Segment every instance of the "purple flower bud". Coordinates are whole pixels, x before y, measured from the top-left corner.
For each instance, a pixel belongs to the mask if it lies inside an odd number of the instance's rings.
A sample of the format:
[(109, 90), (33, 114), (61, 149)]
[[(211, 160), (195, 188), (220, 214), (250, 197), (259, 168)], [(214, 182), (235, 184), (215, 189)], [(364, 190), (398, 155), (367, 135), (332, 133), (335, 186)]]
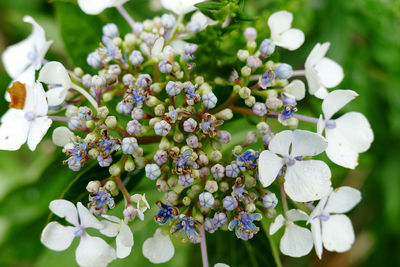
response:
[(181, 91), (182, 89), (181, 84), (177, 82), (169, 81), (166, 86), (166, 91), (170, 96), (174, 96), (178, 95)]
[(126, 86), (130, 86), (135, 80), (134, 76), (131, 74), (129, 73), (124, 75), (122, 80), (124, 85)]
[(185, 120), (183, 124), (184, 128), (184, 131), (187, 132), (194, 132), (197, 126), (197, 122), (192, 118), (188, 118), (190, 119)]
[(90, 74), (85, 74), (82, 78), (82, 85), (87, 88), (90, 88), (91, 87), (91, 83), (92, 77)]
[(268, 133), (264, 135), (263, 135), (262, 139), (264, 144), (267, 145), (268, 145), (270, 141), (271, 141), (274, 136), (272, 132)]
[(103, 167), (107, 167), (111, 165), (112, 161), (112, 157), (110, 156), (109, 156), (105, 158), (103, 158), (103, 157), (99, 155), (97, 158), (97, 160), (100, 166)]
[(187, 25), (189, 32), (194, 34), (200, 32), (202, 29), (202, 27), (200, 23), (196, 21), (190, 21)]
[(124, 154), (131, 154), (139, 148), (136, 138), (132, 137), (125, 137), (127, 138), (123, 138), (121, 145), (122, 150)]
[(81, 122), (78, 117), (74, 116), (72, 117), (68, 120), (68, 128), (70, 128), (72, 130), (76, 130), (82, 127)]
[(238, 206), (238, 202), (237, 201), (234, 197), (230, 196), (226, 196), (223, 200), (223, 206), (226, 210), (230, 211), (234, 210)]
[(165, 163), (166, 163), (167, 159), (168, 159), (168, 155), (166, 151), (162, 150), (158, 150), (155, 154), (153, 158), (155, 162), (159, 165), (161, 165)]
[(206, 218), (204, 222), (204, 230), (210, 233), (214, 233), (218, 228), (214, 223), (214, 219), (208, 218)]
[(163, 14), (161, 18), (161, 23), (163, 27), (167, 29), (171, 29), (175, 26), (176, 22), (176, 20), (174, 16), (170, 14)]
[(205, 208), (210, 208), (214, 205), (215, 201), (214, 196), (209, 192), (204, 192), (200, 194), (199, 197), (200, 206), (207, 207)]
[(198, 139), (196, 135), (190, 135), (186, 140), (187, 143), (189, 147), (193, 148), (197, 148), (199, 144)]
[(130, 62), (135, 66), (137, 66), (141, 64), (142, 64), (143, 60), (144, 60), (142, 55), (140, 51), (136, 50), (134, 50), (131, 54), (129, 58)]
[(178, 183), (184, 187), (188, 187), (189, 186), (194, 182), (194, 178), (189, 174), (185, 174), (183, 175), (179, 175)]
[(260, 78), (259, 81), (259, 85), (264, 89), (265, 89), (269, 86), (270, 86), (275, 77), (273, 72), (271, 70), (267, 70)]
[(258, 102), (256, 103), (255, 103), (252, 109), (254, 114), (261, 117), (265, 115), (267, 113), (267, 109), (265, 104), (263, 103)]
[(160, 72), (165, 73), (166, 73), (166, 74), (171, 72), (172, 70), (172, 65), (166, 60), (162, 60), (159, 64), (158, 66), (160, 71)]
[(272, 41), (268, 39), (264, 39), (261, 44), (260, 46), (260, 50), (261, 54), (265, 56), (269, 56), (274, 53), (275, 49), (275, 45)]
[(217, 164), (215, 165), (211, 168), (211, 171), (214, 178), (223, 178), (225, 173), (225, 168), (221, 164)]
[(270, 192), (262, 196), (262, 202), (264, 207), (268, 209), (272, 209), (276, 207), (278, 203), (278, 200), (275, 194)]
[(87, 58), (87, 64), (94, 68), (97, 69), (101, 67), (102, 63), (100, 55), (95, 51), (95, 52), (90, 53)]
[(139, 34), (143, 32), (143, 23), (139, 22), (135, 22), (133, 27), (133, 31), (134, 33), (138, 33)]
[(188, 44), (185, 44), (184, 48), (185, 54), (190, 55), (190, 56), (194, 54), (197, 50), (198, 49), (198, 45), (196, 44), (186, 43)]
[(282, 63), (278, 65), (275, 70), (276, 76), (280, 79), (289, 79), (293, 74), (293, 70), (291, 66), (290, 65), (285, 63)]
[(228, 221), (226, 214), (223, 212), (216, 212), (214, 215), (214, 225), (215, 223), (216, 227), (220, 227), (226, 224)]
[(151, 85), (152, 81), (152, 80), (149, 74), (143, 74), (139, 75), (139, 76), (137, 80), (137, 83), (140, 87), (145, 88), (149, 87)]
[(257, 32), (255, 28), (251, 27), (249, 27), (245, 29), (244, 34), (245, 37), (247, 41), (251, 41), (250, 42), (255, 40), (257, 36)]
[(235, 163), (233, 163), (228, 165), (227, 165), (225, 169), (226, 176), (231, 178), (235, 178), (238, 177), (238, 176), (240, 172), (239, 166)]
[(142, 120), (144, 117), (144, 112), (141, 108), (137, 108), (137, 107), (133, 109), (131, 115), (132, 119), (138, 120)]
[(247, 66), (251, 67), (249, 68), (257, 69), (262, 63), (262, 61), (256, 56), (249, 56), (247, 59)]
[(123, 114), (130, 114), (133, 108), (133, 104), (129, 102), (124, 102), (122, 101), (117, 104), (117, 111)]
[(146, 176), (147, 177), (152, 180), (154, 180), (160, 176), (161, 175), (161, 171), (158, 165), (156, 164), (148, 164), (145, 166), (145, 170)]
[(224, 131), (219, 131), (218, 134), (218, 139), (220, 143), (226, 144), (230, 142), (232, 138), (231, 134), (227, 131), (222, 130)]
[(141, 124), (136, 120), (132, 120), (127, 123), (127, 127), (126, 128), (127, 132), (131, 135), (136, 135), (140, 133), (141, 128)]
[(109, 23), (104, 26), (103, 27), (102, 32), (103, 30), (103, 35), (107, 37), (112, 39), (113, 38), (119, 36), (119, 34), (118, 27), (113, 23)]
[(206, 108), (211, 109), (215, 107), (217, 103), (218, 99), (217, 98), (214, 94), (215, 93), (210, 92), (210, 93), (205, 94), (202, 96), (202, 100), (203, 104)]

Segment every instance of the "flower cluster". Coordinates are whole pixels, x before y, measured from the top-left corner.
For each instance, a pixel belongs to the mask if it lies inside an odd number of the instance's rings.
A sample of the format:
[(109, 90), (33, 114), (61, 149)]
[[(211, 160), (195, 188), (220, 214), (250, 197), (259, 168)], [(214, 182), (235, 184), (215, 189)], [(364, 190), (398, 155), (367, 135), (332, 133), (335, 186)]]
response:
[[(114, 259), (128, 257), (133, 245), (133, 235), (129, 225), (137, 216), (141, 221), (150, 207), (144, 194), (130, 194), (124, 183), (125, 174), (140, 170), (155, 184), (154, 189), (164, 193), (164, 198), (155, 203), (159, 209), (153, 219), (159, 226), (154, 235), (143, 243), (143, 254), (153, 263), (166, 262), (174, 256), (174, 247), (169, 235), (175, 234), (183, 240), (195, 243), (204, 242), (205, 231), (211, 234), (219, 230), (234, 231), (238, 239), (249, 240), (260, 231), (258, 221), (274, 219), (268, 231), (272, 235), (285, 225), (285, 230), (280, 242), (280, 249), (283, 254), (298, 257), (308, 254), (314, 245), (317, 255), (321, 258), (323, 249), (340, 252), (349, 250), (355, 238), (350, 219), (342, 214), (353, 208), (361, 199), (359, 190), (348, 187), (332, 188), (332, 175), (328, 164), (313, 157), (325, 152), (333, 163), (352, 169), (357, 166), (359, 153), (366, 152), (374, 138), (366, 117), (359, 113), (351, 112), (333, 120), (338, 111), (358, 95), (352, 90), (327, 90), (337, 86), (343, 78), (342, 67), (325, 56), (330, 44), (316, 44), (305, 62), (304, 70), (295, 70), (287, 63), (271, 60), (279, 48), (295, 50), (304, 43), (304, 32), (291, 27), (293, 17), (290, 12), (280, 11), (271, 15), (266, 23), (270, 29), (270, 39), (258, 40), (256, 28), (244, 28), (245, 46), (237, 51), (237, 66), (242, 66), (228, 77), (222, 77), (219, 82), (209, 81), (196, 70), (197, 51), (201, 45), (184, 41), (215, 24), (225, 27), (231, 20), (213, 21), (197, 10), (185, 24), (182, 16), (195, 10), (194, 4), (203, 1), (161, 1), (164, 7), (178, 15), (168, 14), (141, 22), (133, 21), (122, 6), (126, 1), (97, 1), (79, 0), (78, 4), (87, 14), (98, 14), (107, 8), (116, 7), (127, 20), (133, 31), (123, 35), (115, 24), (105, 24), (99, 47), (88, 55), (87, 63), (98, 72), (94, 75), (85, 73), (79, 68), (69, 72), (60, 62), (42, 63), (51, 41), (46, 41), (43, 29), (30, 17), (23, 18), (34, 26), (34, 30), (24, 46), (18, 44), (7, 49), (3, 55), (3, 62), (13, 81), (7, 93), (11, 109), (2, 117), (0, 129), (0, 150), (17, 150), (26, 142), (31, 150), (35, 149), (55, 120), (66, 124), (53, 130), (53, 143), (61, 147), (66, 156), (64, 163), (73, 171), (81, 171), (89, 160), (108, 170), (109, 174), (88, 183), (88, 208), (79, 202), (75, 205), (67, 200), (55, 200), (50, 203), (50, 210), (74, 226), (65, 226), (55, 222), (49, 223), (43, 231), (41, 241), (48, 248), (58, 251), (67, 249), (75, 237), (81, 238), (75, 257), (80, 266), (105, 266)], [(235, 113), (253, 117), (259, 122), (239, 141), (224, 123), (232, 119)], [(322, 116), (314, 118), (298, 114), (301, 108), (297, 103), (306, 97), (306, 86), (300, 77), (307, 81), (309, 95), (322, 99)], [(114, 198), (120, 193), (124, 199), (123, 219), (108, 214), (116, 205)], [(95, 228), (103, 235), (115, 238), (115, 249), (99, 237), (91, 237), (85, 228)], [(218, 99), (215, 84), (222, 85), (232, 93), (228, 99)], [(316, 124), (316, 132), (297, 129), (300, 120)], [(296, 207), (303, 206), (310, 212), (288, 208), (287, 197)], [(273, 191), (272, 183), (280, 187), (281, 204)], [(273, 119), (286, 129), (281, 131), (269, 125)], [(27, 55), (16, 65), (13, 57)], [(306, 228), (294, 223), (307, 220)], [(150, 142), (158, 145), (157, 149), (149, 149)], [(36, 70), (40, 72), (35, 82)]]

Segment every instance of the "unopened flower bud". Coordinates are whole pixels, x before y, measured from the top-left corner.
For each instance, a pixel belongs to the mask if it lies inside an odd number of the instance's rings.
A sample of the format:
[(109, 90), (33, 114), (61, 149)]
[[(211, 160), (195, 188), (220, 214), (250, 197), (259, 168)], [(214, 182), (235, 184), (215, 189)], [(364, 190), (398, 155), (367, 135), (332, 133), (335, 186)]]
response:
[(87, 186), (86, 188), (88, 192), (97, 192), (99, 189), (101, 185), (101, 183), (97, 180), (93, 181), (90, 181)]
[(226, 196), (223, 200), (223, 207), (227, 210), (231, 211), (235, 209), (236, 209), (237, 205), (238, 207), (238, 203), (237, 201), (234, 197), (230, 196)]
[(231, 109), (230, 108), (226, 108), (219, 112), (214, 115), (216, 118), (224, 120), (229, 120), (233, 118), (233, 113)]
[(210, 192), (204, 192), (200, 194), (199, 197), (200, 206), (208, 208), (211, 208), (214, 204), (215, 200), (213, 196)]
[(213, 193), (217, 191), (218, 191), (218, 185), (216, 181), (210, 180), (208, 181), (207, 181), (205, 186), (205, 190), (211, 193)]
[(258, 137), (257, 133), (254, 131), (249, 131), (246, 136), (245, 140), (246, 144), (252, 144), (257, 143)]
[(129, 57), (130, 62), (135, 66), (137, 66), (141, 64), (142, 64), (142, 63), (144, 59), (141, 52), (137, 50), (134, 50)]
[(112, 129), (114, 129), (117, 125), (117, 120), (115, 116), (108, 116), (105, 121), (105, 123), (107, 127), (107, 128)]
[(91, 158), (96, 159), (97, 159), (97, 158), (99, 155), (99, 151), (97, 149), (93, 148), (89, 150), (88, 154)]
[(252, 96), (248, 97), (246, 100), (245, 98), (245, 103), (248, 107), (252, 107), (256, 102), (256, 100), (254, 96)]
[(156, 188), (157, 186), (158, 191), (163, 192), (167, 192), (168, 190), (168, 185), (166, 181), (161, 179), (158, 179), (156, 183)]
[(131, 205), (129, 205), (124, 209), (123, 213), (124, 217), (129, 221), (130, 221), (134, 220), (137, 214), (137, 210)]
[(103, 27), (102, 32), (103, 30), (103, 35), (112, 39), (113, 38), (118, 36), (119, 34), (118, 28), (116, 24), (112, 23), (109, 23), (104, 26)]
[(186, 196), (182, 199), (182, 203), (186, 206), (189, 206), (191, 202), (191, 198), (187, 196)]
[(251, 176), (246, 176), (245, 181), (245, 185), (248, 189), (249, 188), (255, 187), (257, 182), (255, 178)]
[(267, 113), (267, 109), (265, 104), (263, 103), (258, 102), (256, 103), (255, 103), (252, 109), (254, 114), (257, 116), (261, 117), (265, 115)]
[(239, 93), (238, 91), (240, 97), (243, 99), (247, 99), (251, 94), (251, 90), (247, 87), (242, 87), (239, 91)]
[(246, 77), (250, 76), (251, 74), (251, 68), (248, 66), (244, 66), (243, 68), (242, 66), (241, 73), (242, 75)]
[(126, 161), (124, 166), (124, 170), (127, 172), (131, 172), (135, 170), (135, 164), (133, 160), (129, 157)]
[(155, 83), (150, 86), (150, 90), (155, 93), (158, 93), (162, 91), (162, 88), (160, 84), (159, 83)]
[(156, 164), (147, 164), (145, 168), (146, 176), (147, 177), (152, 180), (154, 180), (160, 176), (161, 175), (161, 171), (158, 165)]
[(248, 203), (245, 208), (245, 210), (249, 213), (254, 213), (252, 212), (256, 211), (256, 207), (254, 203)]
[(177, 203), (178, 197), (177, 193), (173, 191), (168, 191), (165, 195), (164, 197), (166, 201), (168, 201), (170, 204), (175, 205)]
[(163, 14), (161, 18), (161, 23), (163, 27), (167, 29), (171, 29), (175, 26), (176, 22), (176, 20), (174, 16), (170, 14)]
[(269, 109), (276, 110), (282, 107), (283, 103), (282, 100), (276, 97), (268, 97), (266, 101), (266, 104)]
[(262, 203), (264, 207), (268, 209), (272, 209), (276, 207), (278, 203), (278, 200), (275, 194), (270, 192), (262, 196)]
[(257, 33), (256, 29), (252, 27), (249, 27), (245, 29), (244, 33), (243, 33), (245, 37), (248, 42), (255, 41), (256, 37), (257, 37)]
[(212, 161), (217, 162), (221, 160), (222, 158), (222, 153), (219, 151), (215, 151), (217, 150), (213, 151), (212, 150), (210, 157)]
[(240, 172), (239, 166), (235, 163), (234, 163), (227, 165), (225, 168), (225, 173), (227, 177), (234, 178), (238, 177), (238, 176)]
[(256, 127), (257, 127), (258, 131), (259, 131), (263, 134), (264, 134), (268, 133), (270, 128), (268, 124), (265, 122), (262, 122), (258, 123)]
[(293, 75), (293, 71), (292, 67), (288, 64), (284, 63), (281, 63), (276, 67), (275, 72), (276, 76), (280, 79), (288, 79)]
[(170, 96), (174, 96), (178, 95), (181, 91), (182, 90), (182, 86), (181, 83), (177, 82), (169, 81), (166, 86), (166, 91)]
[(109, 172), (111, 176), (116, 176), (120, 175), (122, 170), (120, 164), (116, 163), (112, 165), (109, 168)]
[(272, 41), (268, 39), (264, 39), (261, 44), (260, 47), (260, 51), (263, 56), (269, 56), (274, 53), (275, 49), (275, 45)]
[(171, 125), (167, 122), (164, 120), (162, 120), (154, 124), (154, 130), (156, 135), (162, 136), (166, 136), (169, 132), (171, 128)]
[(127, 138), (123, 138), (121, 143), (121, 147), (124, 154), (131, 154), (136, 150), (138, 149), (138, 144), (136, 138), (132, 137), (125, 137)]
[(202, 98), (203, 104), (206, 108), (211, 109), (215, 107), (217, 103), (218, 99), (217, 98), (214, 94), (215, 93), (210, 92), (208, 93), (203, 95)]
[(247, 59), (247, 66), (253, 69), (256, 69), (261, 65), (262, 61), (256, 56), (249, 56)]
[(172, 65), (166, 60), (162, 60), (158, 65), (158, 67), (161, 73), (165, 73), (167, 74), (171, 72), (172, 70)]
[(250, 55), (248, 50), (240, 50), (237, 52), (237, 56), (239, 60), (243, 62), (247, 60), (247, 59)]

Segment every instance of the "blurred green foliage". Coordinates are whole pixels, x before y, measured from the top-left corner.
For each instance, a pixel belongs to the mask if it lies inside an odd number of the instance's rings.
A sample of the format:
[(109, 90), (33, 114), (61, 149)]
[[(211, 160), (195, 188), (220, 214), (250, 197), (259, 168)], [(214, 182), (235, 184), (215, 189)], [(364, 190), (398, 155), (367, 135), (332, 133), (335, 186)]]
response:
[[(267, 17), (274, 11), (285, 9), (294, 13), (294, 26), (303, 30), (306, 35), (306, 43), (295, 52), (281, 51), (281, 61), (293, 64), (299, 70), (311, 49), (318, 42), (332, 42), (328, 55), (344, 67), (345, 78), (340, 88), (356, 90), (361, 96), (345, 107), (344, 111), (356, 110), (365, 114), (369, 119), (375, 134), (375, 141), (369, 151), (361, 155), (359, 168), (351, 172), (340, 167), (332, 167), (334, 186), (349, 185), (359, 188), (363, 195), (363, 200), (355, 210), (350, 213), (357, 233), (357, 240), (352, 250), (345, 254), (325, 253), (322, 262), (316, 259), (314, 253), (301, 259), (283, 258), (284, 266), (400, 266), (400, 234), (400, 152), (400, 2), (396, 0), (244, 0), (242, 19), (259, 18), (253, 22), (244, 22), (238, 26), (254, 23), (261, 37), (267, 37)], [(25, 147), (19, 152), (0, 152), (0, 266), (75, 266), (74, 255), (75, 242), (66, 252), (55, 252), (45, 249), (40, 243), (39, 238), (48, 216), (48, 203), (59, 196), (77, 175), (61, 164), (64, 156), (48, 141), (43, 141), (36, 152), (31, 152)], [(123, 34), (130, 28), (115, 10), (107, 10), (96, 17), (85, 15), (70, 1), (59, 1), (52, 3), (42, 0), (0, 1), (0, 53), (8, 45), (18, 42), (30, 33), (31, 27), (21, 21), (25, 13), (33, 16), (46, 30), (48, 39), (55, 40), (46, 59), (60, 61), (69, 67), (79, 66), (86, 70), (91, 71), (85, 62), (86, 55), (96, 47), (100, 39), (102, 25), (112, 21), (118, 24)], [(225, 262), (235, 266), (273, 266), (273, 260), (268, 255), (269, 245), (262, 231), (247, 245), (233, 238), (233, 233), (207, 234), (211, 263)], [(128, 259), (115, 261), (111, 266), (151, 265), (141, 254), (141, 243), (155, 232), (156, 225), (148, 215), (144, 223), (138, 222), (133, 225), (136, 245)], [(228, 73), (229, 60), (244, 43), (240, 33), (228, 30), (218, 38), (209, 40), (202, 49), (220, 49), (219, 59), (224, 61), (221, 69)], [(175, 239), (176, 255), (166, 266), (201, 266), (199, 245), (187, 245)], [(161, 9), (153, 10), (148, 7), (157, 1), (138, 0), (131, 0), (125, 6), (137, 21), (163, 13)], [(135, 181), (135, 192), (145, 193), (151, 203), (160, 198), (159, 194), (154, 192), (150, 180)], [(226, 126), (234, 132), (233, 139), (237, 140), (245, 135), (243, 123), (253, 123), (245, 118)], [(320, 100), (307, 98), (308, 114), (316, 116), (320, 113)], [(0, 95), (7, 89), (10, 79), (0, 65)], [(0, 114), (4, 113), (8, 104), (0, 97)], [(96, 172), (88, 171), (88, 178), (96, 178)], [(302, 127), (313, 129), (314, 126), (303, 123)], [(122, 208), (119, 204), (114, 212), (120, 212)], [(227, 41), (231, 39), (238, 40), (238, 44)], [(209, 73), (209, 78), (215, 77), (215, 73)], [(228, 248), (226, 239), (232, 244)], [(154, 207), (148, 214), (155, 213)]]

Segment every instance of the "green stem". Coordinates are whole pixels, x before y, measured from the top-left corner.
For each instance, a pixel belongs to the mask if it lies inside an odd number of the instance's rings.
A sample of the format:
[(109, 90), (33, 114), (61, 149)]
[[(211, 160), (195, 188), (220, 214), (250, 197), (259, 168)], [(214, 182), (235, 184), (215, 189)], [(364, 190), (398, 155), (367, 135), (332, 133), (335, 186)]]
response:
[(271, 247), (272, 253), (277, 267), (282, 267), (282, 265), (279, 252), (277, 247), (271, 235), (269, 235), (269, 228), (266, 220), (264, 219), (261, 220), (261, 225), (263, 229)]

